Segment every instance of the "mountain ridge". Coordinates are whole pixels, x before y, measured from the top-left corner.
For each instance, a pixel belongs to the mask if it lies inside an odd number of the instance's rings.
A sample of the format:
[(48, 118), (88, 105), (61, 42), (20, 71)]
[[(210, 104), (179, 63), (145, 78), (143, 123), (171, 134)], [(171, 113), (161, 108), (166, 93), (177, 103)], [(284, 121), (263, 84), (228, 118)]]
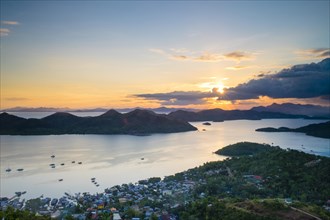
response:
[(193, 126), (188, 123), (188, 122), (172, 118), (166, 115), (158, 114), (144, 110), (136, 110), (128, 113), (122, 114), (114, 110), (110, 110), (100, 116), (90, 117), (81, 117), (65, 112), (58, 112), (40, 119), (27, 119), (4, 113), (0, 113), (0, 135), (39, 135), (62, 134), (120, 134), (143, 135), (157, 133), (171, 133), (198, 130)]

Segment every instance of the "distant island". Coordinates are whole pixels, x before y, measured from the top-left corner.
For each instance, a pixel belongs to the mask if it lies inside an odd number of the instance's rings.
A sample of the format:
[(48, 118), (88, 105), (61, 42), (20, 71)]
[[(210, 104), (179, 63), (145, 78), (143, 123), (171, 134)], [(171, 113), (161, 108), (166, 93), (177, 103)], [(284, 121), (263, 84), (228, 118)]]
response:
[(285, 103), (280, 104), (274, 103), (268, 106), (260, 106), (251, 108), (251, 110), (259, 112), (275, 112), (289, 114), (293, 114), (306, 115), (312, 117), (329, 117), (330, 115), (330, 108), (329, 106), (309, 105), (311, 104), (305, 105), (301, 104)]
[(314, 117), (303, 115), (294, 114), (290, 114), (275, 112), (262, 111), (250, 110), (225, 110), (219, 108), (215, 109), (204, 110), (196, 112), (180, 110), (172, 112), (169, 115), (170, 117), (187, 121), (208, 121), (221, 122), (227, 120), (255, 120), (267, 119), (290, 118), (301, 118), (310, 119)]
[(6, 113), (0, 113), (0, 135), (41, 135), (64, 134), (120, 134), (143, 135), (157, 133), (169, 133), (191, 131), (197, 130), (197, 128), (182, 120), (176, 119), (163, 114), (157, 114), (150, 111), (137, 109), (128, 113), (122, 114), (114, 110), (110, 110), (100, 116), (92, 117), (79, 117), (69, 113), (61, 112), (55, 113), (41, 119), (27, 119), (19, 117)]
[(330, 139), (330, 121), (328, 121), (328, 122), (316, 124), (312, 124), (294, 129), (285, 127), (276, 128), (270, 127), (256, 129), (256, 131), (263, 132), (296, 132), (305, 133), (306, 135), (323, 138), (327, 138)]

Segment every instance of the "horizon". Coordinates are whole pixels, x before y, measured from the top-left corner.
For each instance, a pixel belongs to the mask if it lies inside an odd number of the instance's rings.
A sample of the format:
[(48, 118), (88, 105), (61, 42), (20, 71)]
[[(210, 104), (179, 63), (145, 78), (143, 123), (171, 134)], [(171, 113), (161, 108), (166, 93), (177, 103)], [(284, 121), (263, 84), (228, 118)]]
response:
[(1, 67), (1, 91), (0, 110), (21, 106), (25, 108), (59, 108), (82, 109), (107, 108), (154, 108), (165, 107), (170, 108), (209, 109), (220, 108), (225, 110), (240, 109), (245, 110), (257, 106), (287, 103), (320, 105), (330, 108), (330, 1), (322, 1), (260, 2), (256, 1), (242, 2), (142, 2), (91, 2), (85, 1), (63, 2), (41, 2), (29, 1), (19, 2), (1, 1), (0, 29)]
[[(34, 111), (39, 112), (38, 110), (51, 109), (58, 110), (66, 112), (75, 111), (82, 111), (86, 110), (87, 111), (99, 109), (106, 110), (128, 110), (143, 109), (150, 110), (166, 108), (164, 109), (170, 109), (198, 111), (217, 109), (227, 110), (219, 107), (211, 108), (195, 108), (175, 107), (171, 107), (161, 106), (153, 108), (147, 107), (143, 107), (139, 106), (123, 108), (109, 107), (102, 107), (84, 108), (80, 108), (58, 107), (45, 107), (41, 106), (37, 107), (31, 107), (15, 106), (15, 107), (4, 109), (0, 109), (0, 112), (11, 111), (21, 111), (26, 109), (30, 109)], [(242, 108), (228, 109), (231, 110), (251, 110), (252, 108), (259, 107), (267, 107), (275, 105), (283, 105), (288, 104), (306, 106), (311, 106), (316, 107), (327, 108), (330, 106), (324, 105), (307, 104), (295, 103), (288, 102), (284, 103), (274, 103), (276, 102), (266, 105), (258, 105), (247, 108)]]

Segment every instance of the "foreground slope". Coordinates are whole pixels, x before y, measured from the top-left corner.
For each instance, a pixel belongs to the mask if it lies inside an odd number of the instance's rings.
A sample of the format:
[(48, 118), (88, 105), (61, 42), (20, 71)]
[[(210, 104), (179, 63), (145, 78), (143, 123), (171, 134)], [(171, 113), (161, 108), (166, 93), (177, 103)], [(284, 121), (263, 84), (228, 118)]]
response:
[(80, 117), (67, 113), (59, 112), (43, 118), (41, 119), (26, 119), (14, 116), (7, 113), (0, 113), (0, 135), (39, 135), (62, 134), (132, 134), (134, 135), (158, 133), (168, 133), (190, 131), (198, 130), (187, 122), (169, 117), (165, 115), (155, 113), (150, 111), (138, 109), (125, 114), (122, 114), (114, 110), (110, 110), (102, 115), (94, 117)]

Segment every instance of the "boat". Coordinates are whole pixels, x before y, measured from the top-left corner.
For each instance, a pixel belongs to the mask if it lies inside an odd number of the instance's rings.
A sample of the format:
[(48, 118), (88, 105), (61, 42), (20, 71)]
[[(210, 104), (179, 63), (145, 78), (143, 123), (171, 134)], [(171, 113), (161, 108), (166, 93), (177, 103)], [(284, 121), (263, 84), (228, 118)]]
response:
[(95, 180), (97, 178), (92, 177), (94, 178), (91, 178), (91, 180)]
[(82, 162), (78, 162), (78, 164), (82, 164)]
[(144, 160), (144, 158), (141, 158), (141, 160)]
[(18, 171), (23, 171), (24, 169), (23, 168), (19, 168), (19, 169), (16, 170)]
[(51, 155), (51, 158), (55, 158), (55, 155)]
[(62, 179), (57, 180), (60, 182), (64, 180)]
[(51, 168), (55, 168), (55, 165), (54, 165), (52, 166), (51, 167)]
[(72, 161), (72, 163), (75, 163), (75, 161)]
[(11, 170), (12, 169), (8, 168), (7, 167), (6, 172), (11, 172)]
[(96, 187), (99, 187), (99, 184), (97, 184)]
[(49, 164), (49, 166), (55, 166), (55, 164), (51, 163), (53, 164)]
[(64, 166), (66, 164), (62, 163), (61, 162), (61, 166)]

